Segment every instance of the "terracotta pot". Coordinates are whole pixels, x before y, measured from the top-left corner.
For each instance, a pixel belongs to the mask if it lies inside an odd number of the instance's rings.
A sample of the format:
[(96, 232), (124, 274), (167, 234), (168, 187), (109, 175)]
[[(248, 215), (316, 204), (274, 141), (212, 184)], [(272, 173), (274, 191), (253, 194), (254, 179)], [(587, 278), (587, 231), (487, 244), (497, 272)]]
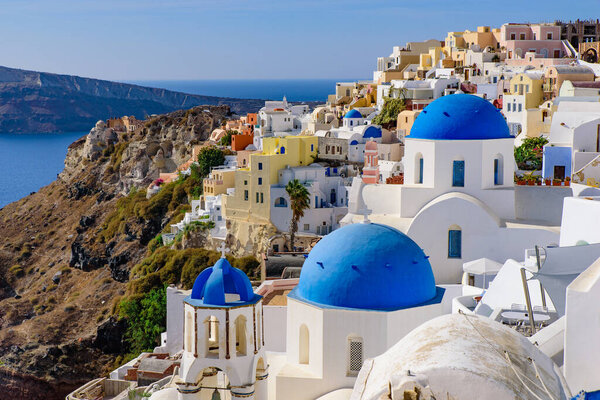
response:
[(547, 179), (543, 182), (545, 182), (545, 185), (550, 186), (552, 182), (550, 179)]
[(542, 182), (541, 181), (537, 181), (536, 184), (537, 186), (541, 186), (542, 184)]
[(565, 181), (565, 186), (570, 186), (570, 181)]
[(527, 183), (527, 185), (532, 186), (534, 185), (534, 181), (528, 180)]
[(517, 181), (517, 183), (516, 181), (517, 185), (525, 185), (525, 182), (523, 181)]
[(552, 185), (555, 186), (562, 186), (562, 182), (558, 181), (559, 182), (553, 181)]

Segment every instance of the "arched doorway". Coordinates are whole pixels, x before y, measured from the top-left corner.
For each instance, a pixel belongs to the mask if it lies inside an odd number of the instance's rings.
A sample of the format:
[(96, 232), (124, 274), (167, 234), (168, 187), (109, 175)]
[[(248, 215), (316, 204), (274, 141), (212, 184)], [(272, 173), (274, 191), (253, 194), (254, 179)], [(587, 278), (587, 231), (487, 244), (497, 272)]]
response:
[(245, 356), (247, 353), (247, 336), (246, 327), (247, 321), (244, 315), (239, 315), (235, 320), (236, 342), (236, 352), (237, 356)]
[(301, 324), (299, 331), (299, 364), (309, 364), (309, 343), (310, 345), (309, 332), (307, 327), (305, 324)]
[(598, 54), (596, 50), (592, 48), (590, 48), (584, 52), (583, 56), (583, 60), (590, 63), (597, 63), (598, 61)]

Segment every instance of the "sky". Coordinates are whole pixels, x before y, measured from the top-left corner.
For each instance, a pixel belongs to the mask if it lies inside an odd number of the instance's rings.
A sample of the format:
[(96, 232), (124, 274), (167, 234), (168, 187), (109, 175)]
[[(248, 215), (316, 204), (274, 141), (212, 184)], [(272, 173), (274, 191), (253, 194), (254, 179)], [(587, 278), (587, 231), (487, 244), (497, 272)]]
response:
[(600, 2), (596, 0), (463, 0), (459, 2), (444, 0), (270, 0), (0, 0), (0, 65), (11, 67), (113, 80), (276, 79), (362, 79), (371, 77), (378, 56), (388, 56), (393, 46), (433, 38), (443, 40), (448, 31), (474, 30), (479, 24), (497, 27), (506, 22), (550, 22), (556, 20), (583, 19), (600, 16)]

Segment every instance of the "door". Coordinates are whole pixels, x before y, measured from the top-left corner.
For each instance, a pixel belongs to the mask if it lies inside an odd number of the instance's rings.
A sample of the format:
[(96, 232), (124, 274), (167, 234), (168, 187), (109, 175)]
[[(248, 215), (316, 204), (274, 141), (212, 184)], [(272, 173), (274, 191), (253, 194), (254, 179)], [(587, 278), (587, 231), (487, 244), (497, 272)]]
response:
[(464, 174), (465, 162), (461, 160), (459, 161), (453, 161), (453, 182), (452, 186), (457, 187), (464, 187)]
[(560, 166), (556, 165), (558, 166), (554, 166), (554, 179), (564, 180), (565, 176), (565, 166)]

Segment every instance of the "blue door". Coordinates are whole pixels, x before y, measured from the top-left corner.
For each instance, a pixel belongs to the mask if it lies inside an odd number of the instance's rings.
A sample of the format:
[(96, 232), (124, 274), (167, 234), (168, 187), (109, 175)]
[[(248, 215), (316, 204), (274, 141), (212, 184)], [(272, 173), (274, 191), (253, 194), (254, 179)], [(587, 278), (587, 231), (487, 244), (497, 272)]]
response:
[(453, 183), (452, 185), (456, 187), (464, 187), (464, 170), (465, 162), (463, 161), (453, 161)]
[(448, 241), (448, 258), (462, 258), (462, 234), (461, 230), (449, 230)]
[(494, 185), (500, 185), (499, 176), (499, 159), (494, 159)]

